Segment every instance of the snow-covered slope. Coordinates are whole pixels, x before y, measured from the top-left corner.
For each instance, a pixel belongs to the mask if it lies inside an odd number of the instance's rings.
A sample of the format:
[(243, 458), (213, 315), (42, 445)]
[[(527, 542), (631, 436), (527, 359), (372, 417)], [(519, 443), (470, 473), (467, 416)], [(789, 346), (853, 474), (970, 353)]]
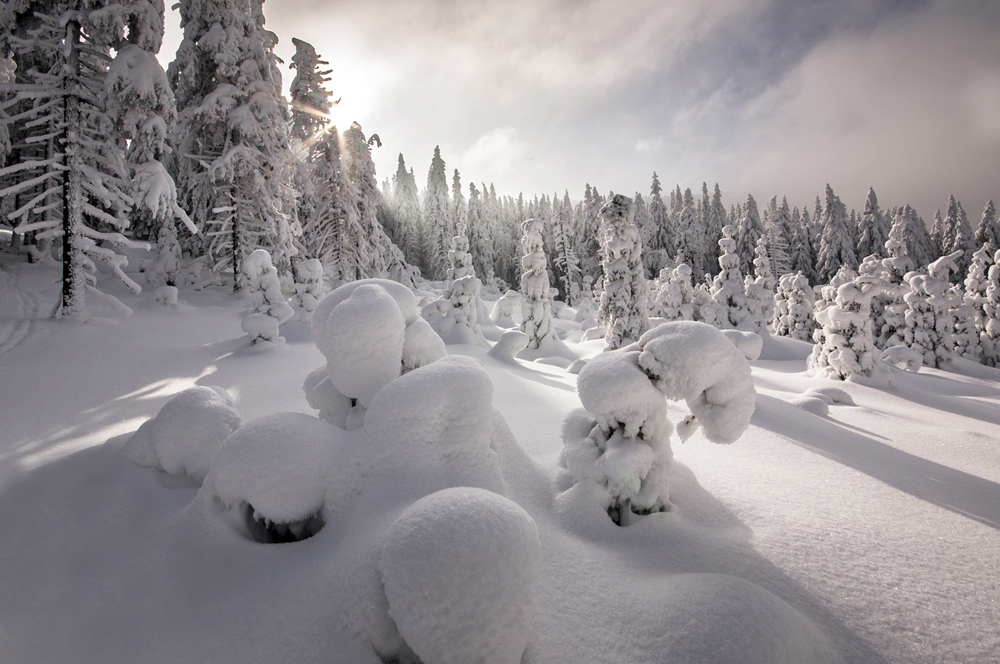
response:
[[(520, 509), (538, 528), (538, 568), (533, 597), (526, 600), (513, 580), (497, 606), (533, 606), (523, 662), (985, 662), (1000, 659), (1000, 381), (995, 372), (977, 367), (974, 376), (923, 368), (917, 375), (893, 370), (894, 383), (882, 389), (812, 377), (804, 372), (808, 348), (780, 342), (751, 365), (758, 401), (749, 429), (734, 445), (714, 445), (698, 434), (674, 446), (670, 480), (672, 509), (618, 528), (596, 504), (567, 499), (566, 475), (558, 467), (563, 419), (580, 404), (574, 374), (548, 362), (503, 361), (474, 346), (448, 346), (469, 385), (481, 385), (477, 365), (488, 379), (493, 414), (470, 431), (487, 431), (503, 476), (506, 503), (457, 490), (464, 500), (518, 535), (525, 566), (534, 558)], [(427, 474), (399, 483), (405, 465), (382, 464), (383, 481), (355, 484), (350, 456), (336, 451), (375, 426), (336, 436), (329, 473), (340, 487), (356, 486), (362, 501), (348, 491), (321, 499), (347, 506), (309, 540), (267, 545), (243, 536), (214, 494), (185, 476), (137, 466), (121, 451), (126, 438), (176, 394), (196, 384), (226, 388), (244, 424), (283, 411), (302, 414), (242, 434), (253, 446), (271, 431), (289, 432), (287, 444), (309, 449), (297, 421), (325, 431), (304, 397), (302, 381), (325, 360), (302, 323), (284, 324), (285, 345), (263, 352), (252, 350), (239, 326), (247, 305), (220, 292), (182, 290), (176, 309), (102, 285), (135, 310), (127, 322), (108, 310), (85, 325), (41, 318), (54, 294), (52, 265), (30, 265), (5, 257), (0, 278), (0, 517), (0, 662), (370, 662), (413, 655), (387, 616), (396, 618), (409, 646), (418, 649), (419, 635), (454, 626), (405, 609), (408, 584), (436, 573), (431, 565), (406, 570), (379, 553), (425, 545), (392, 526), (404, 511), (414, 523), (433, 523), (436, 510), (454, 509), (414, 500)], [(483, 404), (485, 387), (466, 387), (433, 402)], [(604, 341), (576, 343), (565, 341), (580, 358), (596, 356)], [(484, 608), (486, 580), (466, 584), (472, 606)], [(397, 411), (374, 400), (369, 411), (382, 421)], [(675, 424), (687, 413), (683, 404), (668, 404)], [(485, 536), (473, 538), (473, 553), (491, 546)], [(488, 464), (476, 475), (491, 483)], [(441, 655), (424, 649), (425, 664)], [(410, 430), (398, 423), (382, 432)]]

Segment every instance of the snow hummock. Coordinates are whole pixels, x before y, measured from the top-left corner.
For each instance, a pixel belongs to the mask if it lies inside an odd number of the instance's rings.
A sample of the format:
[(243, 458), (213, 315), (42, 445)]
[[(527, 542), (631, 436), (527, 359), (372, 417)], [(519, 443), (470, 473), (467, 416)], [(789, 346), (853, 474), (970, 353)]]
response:
[(536, 523), (526, 511), (510, 500), (493, 492), (460, 486), (436, 492), (411, 504), (391, 527), (381, 551), (380, 569), (391, 616), (408, 644), (424, 664), (460, 664), (477, 661), (486, 664), (519, 664), (529, 638), (536, 581), (540, 570), (540, 544)]
[(125, 444), (124, 451), (131, 460), (143, 467), (158, 467), (173, 475), (184, 474), (199, 482), (203, 481), (208, 472), (216, 451), (226, 438), (242, 424), (230, 393), (220, 387), (195, 386), (182, 391), (165, 403), (156, 416), (142, 424)]

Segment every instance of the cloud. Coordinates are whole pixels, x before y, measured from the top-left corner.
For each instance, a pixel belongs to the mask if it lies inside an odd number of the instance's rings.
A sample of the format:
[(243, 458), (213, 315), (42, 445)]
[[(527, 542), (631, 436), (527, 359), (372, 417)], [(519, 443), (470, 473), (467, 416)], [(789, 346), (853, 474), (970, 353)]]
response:
[(460, 171), (475, 180), (494, 181), (512, 172), (525, 156), (525, 145), (518, 139), (516, 130), (512, 126), (494, 129), (481, 136), (456, 159)]

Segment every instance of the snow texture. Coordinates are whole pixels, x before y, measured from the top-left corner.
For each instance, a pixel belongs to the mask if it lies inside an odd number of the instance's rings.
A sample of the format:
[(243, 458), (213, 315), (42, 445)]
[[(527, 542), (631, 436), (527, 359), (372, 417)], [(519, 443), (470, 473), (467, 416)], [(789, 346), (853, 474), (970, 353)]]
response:
[(528, 344), (528, 338), (525, 333), (514, 330), (510, 330), (503, 333), (501, 337), (489, 352), (489, 355), (495, 359), (508, 362), (516, 362), (515, 359), (516, 354), (525, 349)]
[(731, 329), (722, 329), (722, 333), (742, 353), (747, 360), (754, 361), (760, 357), (763, 346), (763, 339), (761, 335), (757, 333)]
[(390, 529), (383, 546), (379, 566), (391, 615), (405, 641), (425, 664), (461, 664), (480, 661), (485, 664), (519, 664), (529, 638), (535, 586), (540, 570), (540, 540), (535, 522), (521, 507), (503, 496), (481, 489), (462, 487), (442, 490), (423, 498), (408, 507)]
[(224, 388), (196, 386), (182, 391), (165, 403), (157, 415), (143, 423), (125, 444), (124, 453), (135, 463), (144, 467), (158, 467), (173, 475), (184, 474), (201, 483), (208, 473), (217, 450), (230, 434), (241, 426), (241, 418), (235, 409), (233, 399)]

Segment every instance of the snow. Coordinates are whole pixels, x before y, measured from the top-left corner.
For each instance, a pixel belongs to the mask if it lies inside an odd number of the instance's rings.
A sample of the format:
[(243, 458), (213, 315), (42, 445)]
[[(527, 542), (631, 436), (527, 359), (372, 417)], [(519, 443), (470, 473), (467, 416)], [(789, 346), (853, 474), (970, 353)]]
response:
[(380, 568), (391, 615), (405, 640), (425, 664), (461, 664), (469, 661), (493, 664), (518, 664), (529, 640), (535, 587), (540, 568), (540, 545), (537, 527), (530, 515), (516, 503), (487, 490), (463, 487), (442, 490), (423, 498), (408, 507), (390, 529), (381, 553)]
[[(480, 496), (498, 521), (530, 531), (520, 508), (538, 529), (537, 573), (526, 633), (513, 629), (503, 643), (526, 664), (559, 661), (915, 662), (987, 662), (1000, 657), (997, 567), (1000, 563), (1000, 371), (960, 362), (908, 372), (892, 368), (893, 384), (881, 387), (809, 376), (797, 341), (778, 338), (750, 363), (719, 331), (657, 334), (617, 354), (645, 353), (681, 401), (699, 389), (715, 402), (731, 383), (752, 382), (755, 400), (737, 390), (736, 411), (753, 404), (749, 425), (732, 446), (707, 445), (706, 426), (674, 448), (668, 478), (671, 509), (615, 525), (582, 481), (570, 487), (558, 464), (564, 421), (582, 404), (574, 375), (554, 365), (496, 358), (474, 345), (439, 347), (449, 355), (404, 373), (402, 369), (373, 396), (363, 425), (346, 432), (319, 420), (300, 386), (332, 352), (323, 333), (317, 349), (303, 326), (272, 352), (247, 355), (240, 327), (246, 304), (211, 286), (199, 291), (181, 286), (176, 310), (130, 292), (103, 266), (97, 283), (136, 312), (127, 322), (92, 304), (92, 323), (49, 319), (58, 294), (51, 266), (3, 257), (0, 286), (0, 477), (0, 625), (0, 644), (6, 662), (242, 661), (351, 662), (414, 661), (418, 636), (398, 622), (415, 615), (423, 633), (482, 619), (456, 607), (496, 601), (524, 607), (513, 581), (531, 565), (501, 566), (527, 551), (500, 537), (511, 557), (469, 555), (461, 560), (415, 556), (395, 570), (419, 582), (436, 563), (446, 570), (429, 592), (464, 591), (449, 614), (420, 610), (391, 592), (383, 557), (405, 515), (447, 493)], [(186, 477), (137, 466), (124, 455), (125, 439), (189, 387), (224, 386), (243, 425), (221, 445), (203, 487)], [(266, 519), (311, 517), (318, 508), (325, 525), (303, 541), (267, 545), (252, 539), (240, 509), (216, 499), (220, 479), (229, 471), (246, 484), (223, 491), (228, 502), (252, 504)], [(470, 499), (445, 501), (430, 514), (450, 556), (479, 541)], [(604, 342), (566, 338), (564, 344), (599, 369)], [(500, 632), (499, 621), (486, 620), (489, 629), (457, 631), (453, 647)], [(349, 292), (316, 306), (319, 332)], [(477, 580), (495, 572), (511, 582), (490, 598)], [(660, 401), (673, 424), (688, 416), (682, 403)], [(793, 405), (800, 398), (827, 406), (823, 418)], [(409, 314), (386, 285), (404, 322), (417, 323), (415, 300)], [(729, 359), (698, 360), (700, 343)], [(325, 367), (309, 379), (315, 389), (328, 378)], [(422, 546), (435, 547), (432, 534), (416, 531)]]

